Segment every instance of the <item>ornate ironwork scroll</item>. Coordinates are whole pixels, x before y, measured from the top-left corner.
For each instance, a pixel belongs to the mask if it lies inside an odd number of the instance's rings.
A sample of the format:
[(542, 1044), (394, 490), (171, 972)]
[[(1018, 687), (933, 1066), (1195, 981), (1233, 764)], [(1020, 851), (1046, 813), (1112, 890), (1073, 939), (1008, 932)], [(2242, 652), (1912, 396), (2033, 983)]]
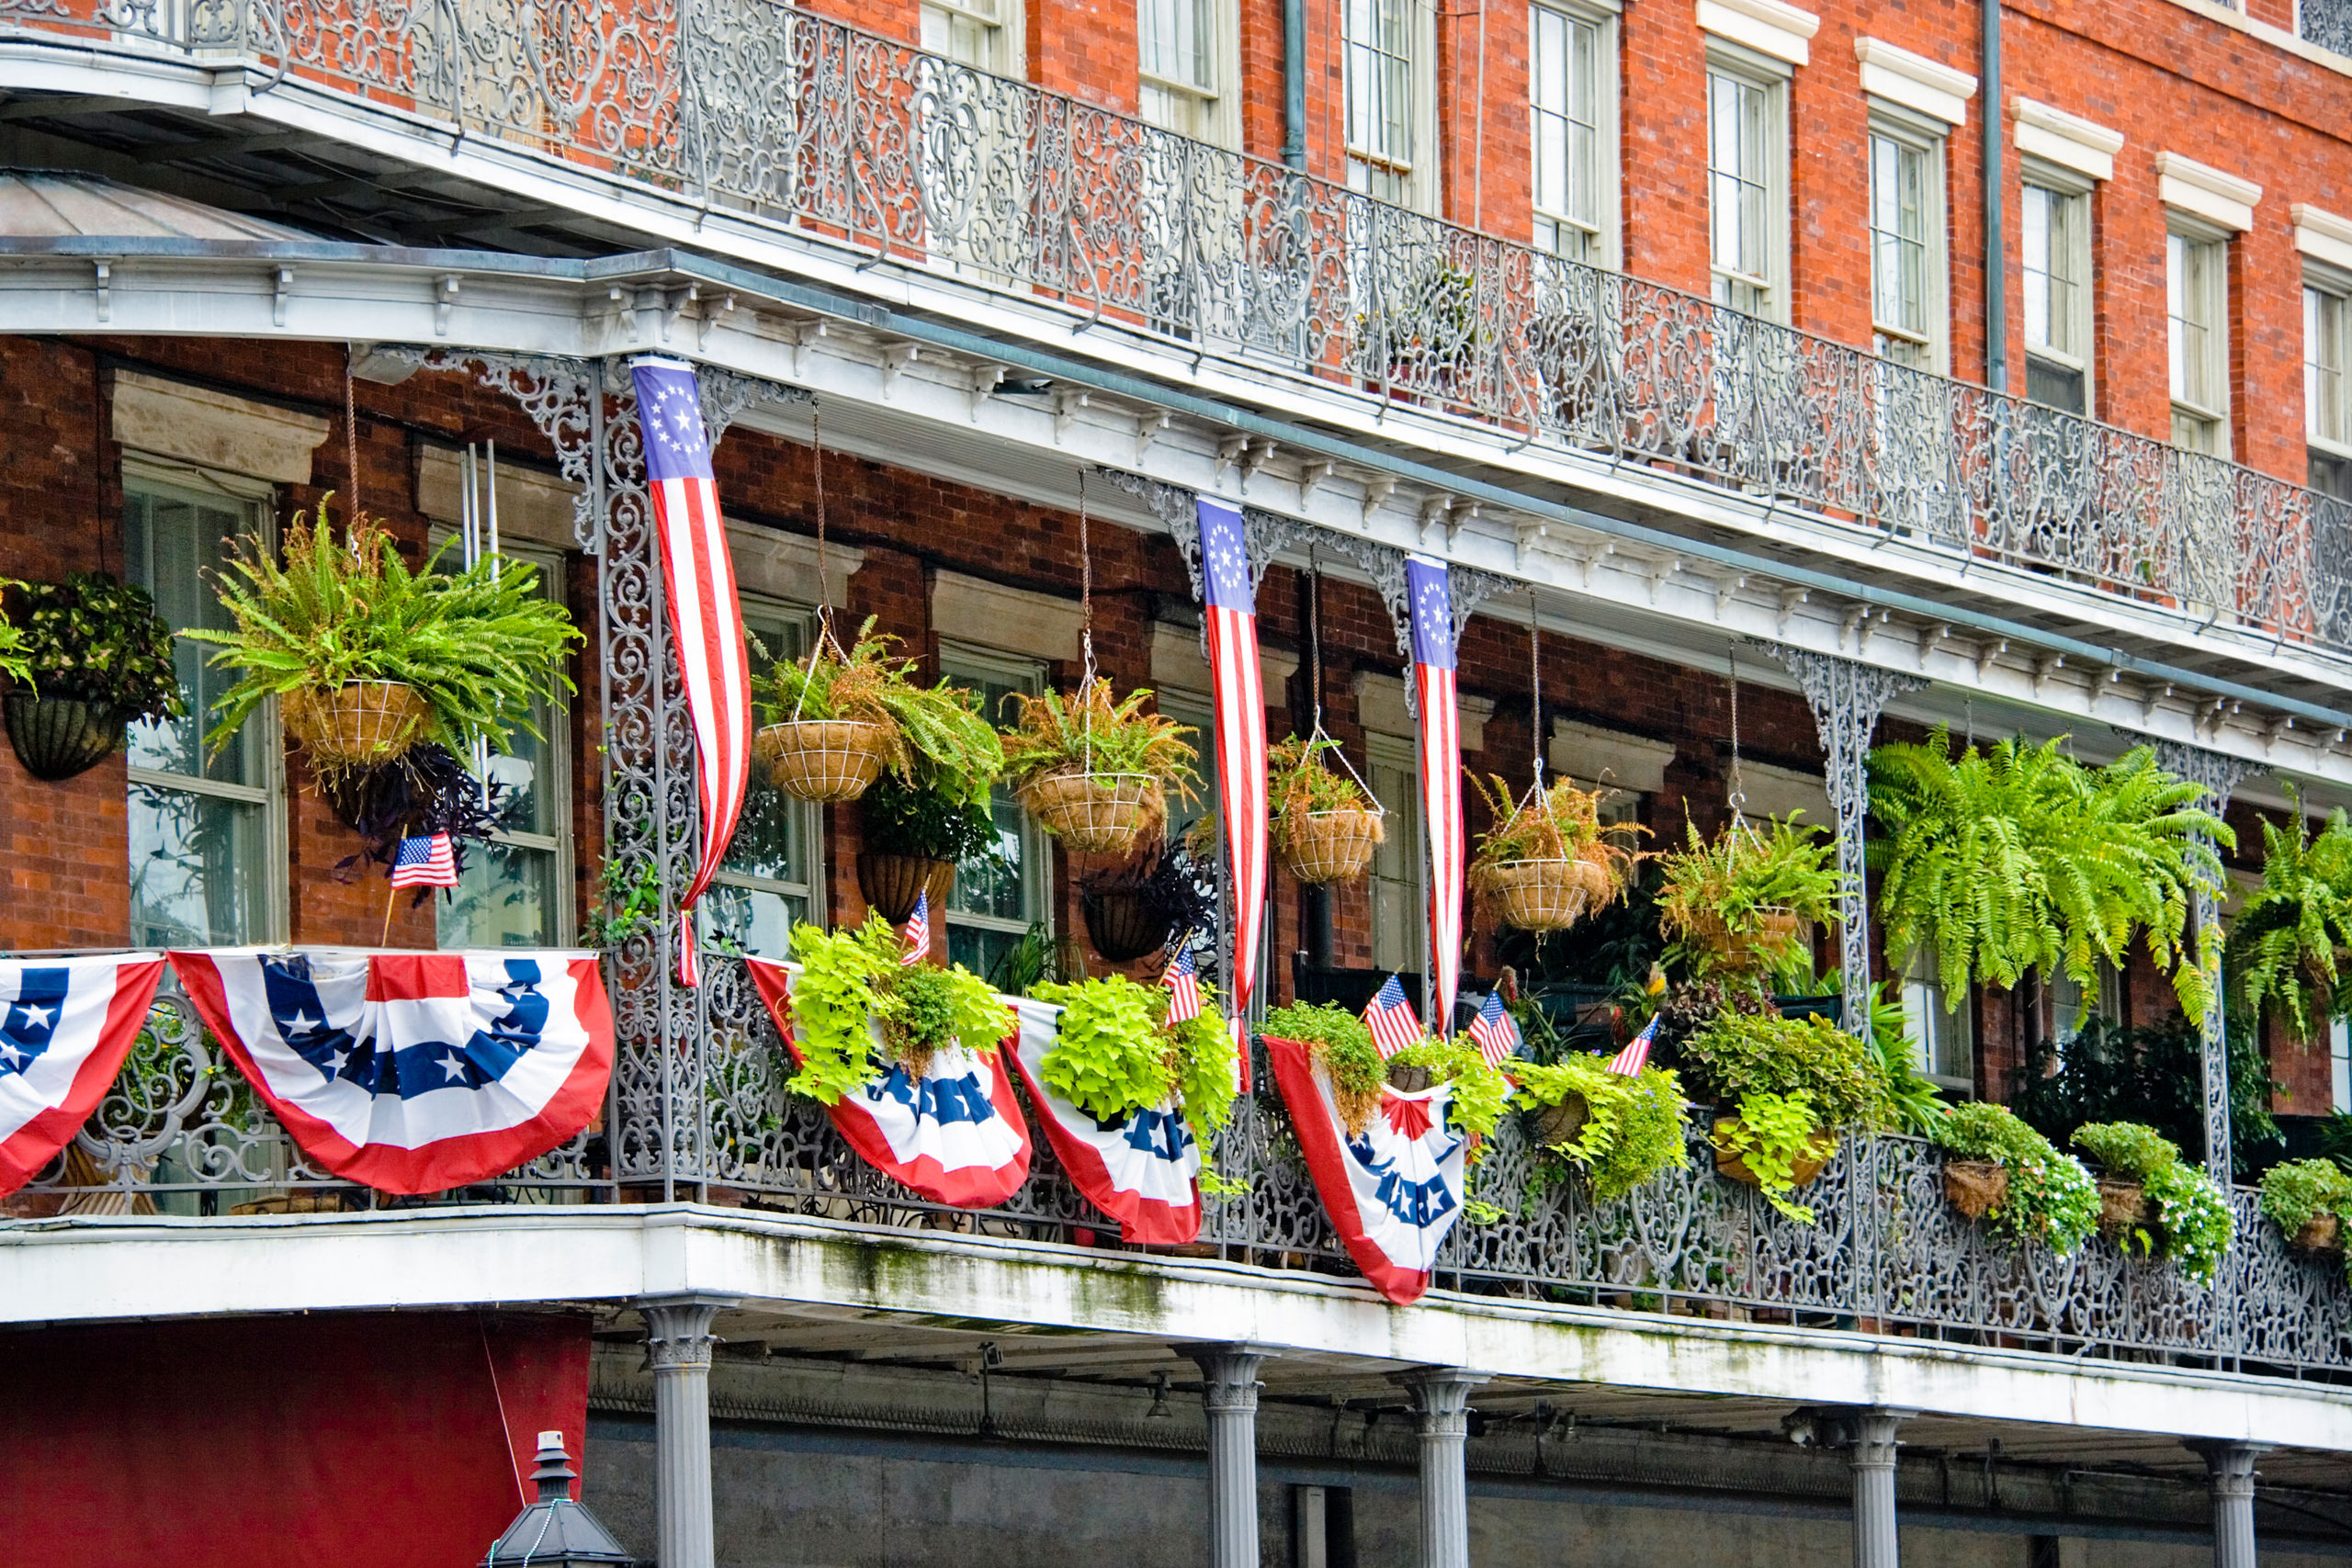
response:
[[(2221, 890), (2199, 876), (2197, 880), (2189, 918), (2197, 938), (2199, 961), (2206, 970), (2213, 998), (2201, 1032), (2200, 1051), (2207, 1168), (2217, 1181), (2228, 1187), (2233, 1173), (2233, 1135), (2230, 1100), (2225, 986), (2219, 942), (2206, 940), (2209, 930), (2217, 930), (2217, 902)], [(2248, 775), (2260, 770), (2256, 763), (2180, 741), (2157, 740), (2154, 747), (2160, 765), (2188, 782), (2200, 785), (2214, 814), (2224, 812), (2233, 789)], [(2200, 835), (2205, 849), (2213, 848), (2210, 837)]]
[(429, 370), (474, 374), (481, 386), (513, 398), (553, 447), (560, 474), (578, 487), (574, 499), (574, 541), (584, 552), (597, 551), (599, 513), (594, 485), (593, 421), (589, 400), (597, 379), (592, 362), (558, 356), (517, 355), (433, 345), (379, 344), (375, 354)]
[(1867, 761), (1872, 734), (1884, 705), (1896, 694), (1920, 689), (1926, 682), (1833, 655), (1813, 652), (1770, 641), (1757, 641), (1753, 645), (1777, 660), (1795, 677), (1813, 711), (1826, 756), (1826, 782), (1835, 816), (1838, 865), (1846, 886), (1840, 898), (1842, 1018), (1847, 1029), (1866, 1035), (1869, 1028), (1870, 956), (1867, 895), (1863, 859), (1868, 794)]

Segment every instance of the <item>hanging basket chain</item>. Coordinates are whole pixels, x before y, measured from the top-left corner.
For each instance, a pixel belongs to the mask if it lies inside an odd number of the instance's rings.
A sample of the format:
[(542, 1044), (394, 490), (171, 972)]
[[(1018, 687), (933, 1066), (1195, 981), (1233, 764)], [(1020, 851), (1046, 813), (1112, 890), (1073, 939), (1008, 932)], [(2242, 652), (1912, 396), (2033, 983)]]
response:
[(822, 455), (820, 414), (812, 403), (812, 466), (820, 600), (817, 609), (817, 632), (808, 653), (808, 678), (801, 681), (790, 721), (798, 722), (818, 662), (829, 647), (841, 663), (847, 664), (850, 659), (833, 633), (827, 552), (827, 517)]
[(1095, 654), (1091, 638), (1091, 567), (1085, 468), (1079, 468), (1077, 479), (1078, 511), (1081, 576), (1081, 627), (1082, 673), (1080, 693), (1084, 738), (1082, 749), (1083, 772), (1091, 775), (1091, 700), (1096, 676)]
[(1539, 614), (1534, 592), (1531, 587), (1530, 599), (1531, 723), (1531, 744), (1533, 756), (1533, 775), (1536, 790), (1543, 790), (1544, 768), (1543, 713), (1542, 708)]
[(1309, 623), (1313, 719), (1305, 754), (1310, 759), (1320, 748), (1334, 754), (1370, 806), (1370, 815), (1385, 819), (1385, 812), (1368, 783), (1349, 760), (1344, 750), (1324, 728), (1322, 690), (1323, 663), (1320, 636), (1320, 583), (1319, 557), (1313, 543), (1309, 542)]
[(356, 403), (352, 366), (353, 350), (347, 346), (345, 378), (347, 482), (349, 493), (346, 514), (355, 554), (358, 547), (357, 535), (361, 499), (356, 450)]

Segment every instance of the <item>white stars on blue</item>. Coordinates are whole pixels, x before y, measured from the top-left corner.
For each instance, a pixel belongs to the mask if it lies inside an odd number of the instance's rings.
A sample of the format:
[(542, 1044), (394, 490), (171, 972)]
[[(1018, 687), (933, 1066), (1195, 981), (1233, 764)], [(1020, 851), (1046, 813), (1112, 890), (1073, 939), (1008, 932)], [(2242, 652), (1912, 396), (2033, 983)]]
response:
[(1452, 671), (1456, 665), (1448, 573), (1445, 564), (1417, 556), (1408, 558), (1406, 564), (1408, 593), (1412, 615), (1412, 634), (1415, 662)]
[(1204, 498), (1198, 502), (1197, 513), (1200, 527), (1205, 595), (1208, 607), (1254, 614), (1254, 593), (1241, 516), (1237, 507)]
[(17, 998), (0, 1011), (0, 1073), (24, 1071), (50, 1049), (66, 998), (68, 970), (62, 968), (28, 967), (21, 972)]
[(645, 456), (649, 478), (654, 481), (712, 477), (711, 457), (701, 414), (698, 384), (692, 369), (678, 366), (640, 363), (633, 367), (644, 434)]

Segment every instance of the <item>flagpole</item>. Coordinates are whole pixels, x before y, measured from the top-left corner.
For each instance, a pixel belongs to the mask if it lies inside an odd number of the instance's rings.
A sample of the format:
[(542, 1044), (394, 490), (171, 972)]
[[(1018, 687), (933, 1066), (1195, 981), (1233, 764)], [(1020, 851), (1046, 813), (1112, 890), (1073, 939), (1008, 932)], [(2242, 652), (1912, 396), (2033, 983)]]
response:
[(387, 900), (382, 928), (379, 933), (379, 948), (388, 946), (389, 933), (389, 925), (392, 915), (397, 895), (397, 887), (390, 885), (388, 880)]

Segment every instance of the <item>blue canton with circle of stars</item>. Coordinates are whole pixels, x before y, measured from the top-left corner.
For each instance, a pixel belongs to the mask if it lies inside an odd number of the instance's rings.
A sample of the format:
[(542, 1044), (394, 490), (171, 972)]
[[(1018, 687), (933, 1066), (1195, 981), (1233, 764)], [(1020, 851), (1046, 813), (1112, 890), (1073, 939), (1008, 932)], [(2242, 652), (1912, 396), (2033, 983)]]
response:
[(50, 1049), (67, 996), (71, 972), (64, 967), (22, 969), (17, 998), (6, 1004), (5, 1015), (0, 1015), (0, 1075), (24, 1072)]
[(697, 379), (692, 369), (682, 366), (641, 362), (632, 367), (640, 410), (648, 477), (652, 481), (712, 478), (711, 454), (703, 423)]
[(1415, 662), (1447, 670), (1457, 667), (1447, 569), (1443, 563), (1419, 557), (1408, 557), (1406, 563), (1407, 585), (1412, 617), (1413, 655)]
[(1204, 498), (1197, 505), (1206, 604), (1210, 608), (1254, 615), (1254, 592), (1241, 515), (1237, 507)]

